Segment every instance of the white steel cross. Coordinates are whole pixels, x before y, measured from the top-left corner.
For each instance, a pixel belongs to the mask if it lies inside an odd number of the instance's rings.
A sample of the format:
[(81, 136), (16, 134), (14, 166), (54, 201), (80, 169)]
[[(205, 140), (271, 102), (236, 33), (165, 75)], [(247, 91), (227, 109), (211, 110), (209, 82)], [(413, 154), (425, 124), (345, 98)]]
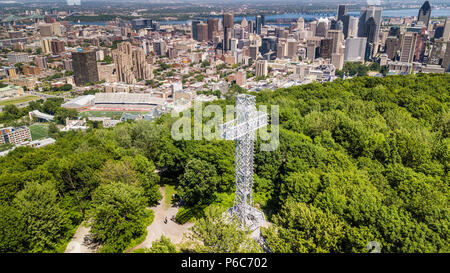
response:
[(236, 119), (219, 126), (220, 134), (221, 138), (228, 140), (235, 140), (235, 182), (236, 186), (234, 206), (228, 210), (230, 214), (237, 217), (241, 223), (252, 230), (259, 228), (265, 222), (264, 214), (253, 207), (253, 193), (252, 189), (253, 183), (253, 168), (255, 135), (257, 130), (268, 125), (268, 116), (266, 112), (256, 112), (256, 100), (254, 96), (244, 94), (236, 96)]

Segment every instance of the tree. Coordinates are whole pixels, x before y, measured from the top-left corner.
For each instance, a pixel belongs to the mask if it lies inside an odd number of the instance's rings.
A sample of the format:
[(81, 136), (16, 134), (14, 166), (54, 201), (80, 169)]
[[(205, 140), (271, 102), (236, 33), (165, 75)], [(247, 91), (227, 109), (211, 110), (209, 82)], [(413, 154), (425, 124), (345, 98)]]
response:
[(383, 76), (387, 76), (387, 75), (389, 71), (389, 70), (388, 66), (384, 65), (385, 66), (381, 66), (380, 70), (380, 74), (381, 72)]
[(148, 253), (177, 253), (176, 247), (171, 241), (171, 240), (163, 235), (162, 235), (160, 239), (152, 243), (152, 247), (151, 248), (146, 250), (145, 252)]
[(293, 253), (316, 252), (340, 252), (341, 248), (339, 244), (345, 235), (344, 230), (344, 223), (336, 216), (327, 211), (323, 211), (312, 206), (308, 206), (302, 203), (296, 203), (289, 200), (283, 207), (280, 213), (273, 218), (274, 222), (277, 226), (262, 230), (263, 234), (266, 238), (269, 247), (273, 252)]
[(69, 221), (63, 210), (60, 207), (57, 196), (58, 194), (54, 185), (52, 182), (46, 182), (42, 184), (36, 182), (32, 182), (27, 184), (23, 190), (19, 192), (14, 200), (14, 206), (18, 209), (20, 218), (24, 223), (26, 227), (26, 239), (28, 246), (28, 251), (33, 252), (41, 252), (54, 251), (60, 240), (64, 239), (69, 227)]
[(108, 64), (112, 64), (113, 62), (113, 60), (111, 56), (107, 55), (106, 55), (103, 60), (103, 62), (107, 63)]
[(204, 61), (203, 61), (201, 65), (203, 68), (208, 67), (210, 66), (210, 62), (206, 60)]
[(181, 179), (180, 184), (178, 191), (181, 198), (186, 201), (187, 204), (191, 205), (203, 203), (204, 204), (208, 203), (212, 201), (214, 192), (216, 191), (219, 180), (217, 176), (216, 168), (209, 163), (202, 160), (193, 159), (186, 165), (184, 173)]
[(97, 173), (97, 178), (100, 183), (116, 183), (118, 182), (125, 183), (141, 187), (144, 189), (144, 194), (147, 199), (149, 205), (155, 205), (162, 197), (157, 184), (159, 177), (155, 172), (155, 167), (148, 159), (141, 155), (138, 155), (134, 157), (124, 157), (121, 161), (117, 162), (110, 160), (104, 165), (101, 171)]
[(21, 216), (20, 212), (17, 208), (10, 206), (6, 206), (2, 205), (0, 208), (0, 215), (3, 215), (0, 218), (0, 253), (5, 253), (10, 252), (19, 253), (28, 251), (27, 234), (26, 226), (24, 220)]
[(78, 113), (76, 109), (73, 109), (59, 108), (55, 114), (55, 120), (60, 124), (65, 124), (67, 118), (72, 119), (76, 118), (78, 115)]
[(64, 99), (60, 98), (49, 98), (43, 103), (42, 108), (42, 110), (46, 113), (51, 115), (55, 115), (56, 111), (59, 110), (59, 109), (61, 105), (64, 101)]
[(103, 244), (100, 252), (122, 252), (129, 244), (131, 240), (141, 236), (145, 232), (148, 214), (145, 208), (146, 202), (143, 190), (137, 186), (121, 182), (101, 184), (93, 194), (92, 201), (92, 208), (90, 215), (92, 220), (91, 227), (91, 231), (95, 239)]
[(191, 229), (192, 233), (188, 237), (189, 240), (187, 246), (188, 248), (200, 253), (262, 253), (262, 247), (254, 239), (249, 236), (250, 232), (249, 230), (241, 229), (240, 224), (236, 219), (228, 217), (224, 217), (219, 209), (215, 207), (209, 207), (205, 213), (205, 217), (196, 221), (194, 225)]
[(53, 123), (50, 123), (48, 127), (48, 132), (50, 136), (55, 136), (59, 131), (58, 127)]

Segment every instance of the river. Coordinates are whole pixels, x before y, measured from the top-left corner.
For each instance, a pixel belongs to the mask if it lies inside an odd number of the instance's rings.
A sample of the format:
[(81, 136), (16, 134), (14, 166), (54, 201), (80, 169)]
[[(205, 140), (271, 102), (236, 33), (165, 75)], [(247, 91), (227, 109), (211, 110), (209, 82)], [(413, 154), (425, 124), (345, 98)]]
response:
[[(290, 13), (284, 13), (286, 14), (268, 15), (265, 18), (266, 21), (275, 21), (279, 19), (297, 19), (302, 16), (306, 21), (311, 21), (321, 17), (326, 17), (335, 16), (337, 13), (322, 13), (312, 14)], [(398, 9), (394, 10), (383, 10), (383, 17), (410, 17), (418, 15), (418, 9)], [(450, 17), (450, 8), (445, 8), (443, 9), (438, 9), (432, 10), (432, 17)], [(71, 23), (77, 25), (97, 25), (102, 26), (106, 25), (106, 22), (81, 22), (79, 23)], [(158, 21), (161, 25), (168, 24), (184, 24), (189, 21)], [(255, 16), (236, 16), (235, 19), (236, 22), (240, 22), (244, 17), (248, 20), (255, 20)], [(348, 14), (352, 16), (359, 17), (360, 13), (358, 12), (349, 12)]]

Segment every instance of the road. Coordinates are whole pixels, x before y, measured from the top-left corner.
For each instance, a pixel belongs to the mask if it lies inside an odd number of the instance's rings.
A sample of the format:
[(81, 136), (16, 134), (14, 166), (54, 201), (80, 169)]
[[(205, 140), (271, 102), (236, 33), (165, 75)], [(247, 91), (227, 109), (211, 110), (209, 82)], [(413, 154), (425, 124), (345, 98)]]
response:
[(63, 101), (67, 101), (70, 99), (67, 99), (67, 98), (63, 96), (53, 95), (43, 93), (34, 91), (30, 91), (26, 92), (26, 93), (41, 97), (41, 98), (45, 100), (45, 99), (52, 98), (62, 98), (65, 100)]
[[(51, 95), (34, 91), (26, 91), (24, 94), (24, 96), (28, 95), (32, 95), (40, 97), (40, 99), (47, 100), (45, 99), (52, 98), (63, 98), (65, 102), (66, 101), (70, 100), (64, 97), (65, 96), (61, 96)], [(28, 106), (30, 101), (26, 102), (14, 104), (19, 108), (23, 108), (27, 106)], [(2, 112), (2, 109), (6, 106), (4, 105), (2, 106), (0, 106), (0, 112)], [(38, 100), (37, 98), (36, 100)]]
[(90, 227), (85, 227), (83, 222), (78, 228), (72, 239), (69, 243), (66, 248), (65, 253), (94, 253), (98, 250), (99, 246), (95, 244), (90, 243)]

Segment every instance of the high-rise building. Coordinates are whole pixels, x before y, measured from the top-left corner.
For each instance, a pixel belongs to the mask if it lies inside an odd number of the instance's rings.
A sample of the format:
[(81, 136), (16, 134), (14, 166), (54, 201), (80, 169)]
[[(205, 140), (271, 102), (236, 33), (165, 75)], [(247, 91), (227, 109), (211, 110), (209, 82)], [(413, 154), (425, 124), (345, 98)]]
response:
[(242, 22), (241, 20), (241, 27), (244, 29), (248, 30), (248, 20), (247, 22), (246, 18), (243, 18)]
[(249, 20), (248, 23), (248, 32), (251, 33), (255, 33), (255, 21)]
[(238, 39), (234, 38), (231, 38), (230, 41), (230, 51), (234, 52), (237, 51), (238, 47)]
[(444, 27), (443, 36), (444, 41), (449, 41), (450, 39), (450, 17), (447, 17), (445, 21)]
[(256, 31), (254, 31), (258, 34), (261, 34), (262, 26), (264, 26), (265, 22), (264, 23), (265, 19), (265, 16), (263, 15), (257, 15), (256, 18)]
[(52, 52), (50, 40), (48, 39), (44, 39), (42, 40), (41, 41), (41, 45), (42, 53), (45, 54), (50, 54)]
[(262, 39), (262, 43), (260, 48), (259, 49), (260, 53), (263, 55), (270, 52), (271, 51), (275, 52), (276, 50), (277, 42), (277, 38), (275, 37), (265, 37)]
[(344, 36), (344, 38), (347, 38), (349, 34), (350, 17), (351, 16), (347, 15), (347, 5), (339, 5), (338, 8), (337, 16), (336, 27), (331, 29), (340, 29), (340, 21), (342, 24), (342, 29)]
[(431, 15), (431, 6), (429, 2), (430, 1), (425, 1), (421, 8), (420, 8), (418, 16), (418, 22), (423, 22), (424, 25), (428, 28)]
[(287, 42), (287, 54), (284, 54), (288, 57), (291, 58), (295, 58), (298, 54), (298, 44), (296, 40), (292, 39), (288, 39)]
[(315, 36), (320, 37), (325, 37), (327, 36), (328, 28), (329, 26), (328, 21), (319, 21), (317, 25)]
[(347, 15), (347, 5), (341, 5), (341, 3), (338, 7), (337, 21), (343, 21), (344, 16)]
[(340, 49), (344, 38), (343, 32), (340, 30), (329, 30), (326, 37), (334, 39), (333, 40), (332, 49), (332, 53), (340, 53)]
[(223, 20), (224, 34), (224, 38), (222, 44), (223, 51), (225, 52), (230, 50), (230, 46), (232, 35), (232, 30), (234, 26), (234, 14), (230, 13), (226, 13), (224, 14), (223, 15)]
[(133, 60), (134, 68), (133, 70), (135, 74), (135, 78), (138, 79), (149, 80), (153, 78), (153, 72), (150, 64), (148, 63), (147, 62), (146, 58), (146, 54), (144, 50), (140, 48), (137, 48), (137, 49), (133, 51)]
[(310, 23), (310, 29), (312, 33), (313, 38), (315, 35), (316, 37), (317, 22), (318, 21), (314, 21)]
[(286, 43), (284, 42), (279, 42), (277, 46), (277, 59), (283, 59), (287, 54), (286, 55), (287, 50), (286, 47)]
[(44, 18), (44, 22), (47, 23), (52, 23), (56, 22), (56, 19), (48, 15), (45, 15)]
[[(382, 17), (382, 7), (370, 6), (368, 7), (364, 7), (361, 9), (358, 27), (358, 37), (366, 37), (375, 44), (379, 43), (379, 33), (381, 25)], [(373, 22), (371, 21), (368, 23), (374, 23), (375, 25), (374, 27), (375, 29), (373, 33), (373, 37), (367, 37), (368, 33), (368, 29), (366, 25), (371, 17), (373, 17)]]
[(191, 31), (192, 35), (192, 39), (197, 40), (198, 40), (197, 31), (198, 31), (197, 26), (199, 24), (203, 22), (199, 20), (193, 20), (192, 23), (192, 27)]
[(400, 62), (408, 63), (412, 63), (414, 56), (416, 45), (416, 44), (418, 33), (414, 32), (406, 32), (402, 40), (401, 51), (400, 58)]
[(440, 65), (444, 55), (445, 55), (446, 43), (441, 39), (437, 40), (435, 40), (431, 47), (430, 54), (429, 52), (427, 63), (433, 65)]
[(366, 47), (365, 60), (367, 61), (372, 59), (376, 45), (376, 41), (378, 40), (378, 37), (376, 37), (377, 33), (377, 25), (375, 21), (374, 17), (370, 17), (366, 22), (364, 26), (365, 26), (364, 35), (363, 37), (367, 37), (367, 43)]
[(397, 54), (397, 53), (400, 49), (401, 45), (401, 39), (398, 39), (400, 38), (390, 36), (386, 39), (385, 48), (385, 52), (390, 60), (394, 60), (396, 58)]
[(321, 58), (327, 59), (331, 58), (333, 45), (333, 39), (331, 38), (325, 38), (321, 40), (320, 45), (319, 54)]
[(268, 61), (266, 60), (258, 60), (256, 63), (256, 75), (254, 76), (258, 77), (262, 76), (266, 77), (268, 73)]
[(51, 50), (53, 54), (60, 54), (64, 52), (65, 50), (65, 45), (64, 41), (58, 40), (53, 40), (50, 42), (51, 46)]
[(149, 28), (153, 28), (153, 20), (151, 19), (147, 19), (141, 18), (139, 19), (135, 19), (131, 20), (131, 25), (133, 30), (138, 31), (142, 29)]
[(67, 59), (63, 60), (63, 69), (67, 71), (72, 71), (73, 69), (73, 61), (70, 59)]
[(133, 52), (131, 44), (128, 42), (122, 42), (117, 45), (117, 49), (112, 51), (112, 54), (115, 65), (116, 66), (117, 78), (119, 82), (124, 82), (130, 84), (136, 83), (136, 79), (134, 74), (132, 70), (133, 64)]
[(231, 39), (232, 35), (232, 29), (230, 28), (225, 28), (224, 31), (223, 48), (225, 52), (230, 50)]
[(377, 41), (378, 37), (376, 36), (378, 32), (377, 31), (377, 24), (374, 17), (370, 17), (366, 22), (364, 25), (365, 29), (364, 28), (364, 33), (362, 37), (367, 37), (368, 44), (369, 43), (374, 43)]
[(258, 55), (258, 46), (254, 45), (250, 45), (252, 46), (249, 46), (249, 57), (250, 57), (254, 60), (256, 60)]
[(166, 43), (164, 41), (160, 40), (161, 41), (155, 41), (153, 44), (153, 49), (156, 55), (161, 56), (167, 55), (166, 54)]
[(427, 35), (426, 37), (425, 33), (421, 33), (417, 35), (417, 37), (414, 52), (414, 56), (413, 60), (417, 62), (423, 62), (424, 58), (427, 40)]
[(17, 68), (13, 67), (8, 67), (5, 69), (10, 81), (16, 79), (18, 77), (17, 72), (18, 74)]
[(307, 60), (312, 61), (313, 61), (319, 56), (319, 52), (321, 40), (321, 38), (317, 37), (312, 37), (307, 40), (307, 47), (306, 56)]
[(59, 22), (55, 22), (51, 24), (51, 29), (52, 35), (57, 36), (62, 36), (61, 28), (61, 24)]
[(9, 63), (27, 63), (29, 60), (28, 54), (26, 53), (13, 53), (15, 52), (7, 54), (7, 59)]
[(36, 57), (34, 60), (35, 64), (36, 62), (37, 67), (38, 67), (42, 70), (48, 69), (48, 66), (47, 57)]
[(177, 57), (178, 57), (178, 50), (175, 48), (169, 48), (168, 53), (168, 54), (169, 59), (173, 59)]
[(242, 86), (246, 84), (246, 71), (244, 70), (238, 70), (240, 71), (236, 72), (235, 78), (236, 82), (237, 85)]
[(197, 24), (197, 41), (201, 42), (205, 42), (208, 41), (208, 25), (202, 22), (202, 23)]
[(227, 13), (223, 14), (223, 27), (226, 28), (233, 28), (234, 26), (234, 14), (232, 13)]
[(79, 86), (81, 85), (85, 85), (88, 83), (94, 83), (99, 81), (98, 70), (97, 66), (96, 55), (94, 51), (89, 51), (87, 52), (73, 52), (72, 57), (74, 73), (75, 84)]
[(363, 37), (356, 37), (354, 38), (349, 38), (346, 40), (345, 47), (344, 60), (347, 61), (353, 62), (358, 61), (364, 61), (365, 54), (366, 50), (367, 38)]
[(42, 24), (39, 26), (39, 30), (41, 37), (49, 37), (53, 35), (52, 28), (52, 24)]
[(358, 30), (359, 18), (351, 16), (349, 16), (349, 22), (348, 26), (347, 35), (345, 35), (345, 25), (344, 28), (344, 36), (347, 40), (348, 37), (353, 38), (353, 37), (357, 37), (358, 33)]
[(332, 64), (335, 66), (335, 69), (340, 70), (342, 70), (344, 65), (344, 54), (334, 53), (333, 52), (331, 59)]
[(444, 37), (444, 35), (445, 25), (443, 24), (437, 24), (435, 27), (434, 35), (434, 39), (439, 39)]
[(447, 42), (446, 49), (442, 63), (442, 66), (445, 70), (447, 73), (450, 69), (450, 42)]
[(41, 72), (39, 67), (35, 66), (23, 65), (22, 70), (23, 68), (23, 74), (27, 76), (34, 75), (39, 75), (40, 73)]
[(390, 37), (400, 37), (401, 31), (400, 32), (400, 27), (396, 26), (392, 26), (394, 27), (390, 27), (388, 35)]
[(214, 36), (218, 34), (219, 32), (219, 19), (217, 18), (210, 18), (207, 20), (208, 32), (208, 40), (212, 41)]
[(305, 76), (306, 65), (302, 63), (298, 64), (297, 64), (294, 69), (294, 75), (301, 81), (303, 81)]
[(304, 30), (305, 26), (305, 21), (303, 17), (300, 17), (297, 21), (297, 29), (301, 30), (302, 31)]

